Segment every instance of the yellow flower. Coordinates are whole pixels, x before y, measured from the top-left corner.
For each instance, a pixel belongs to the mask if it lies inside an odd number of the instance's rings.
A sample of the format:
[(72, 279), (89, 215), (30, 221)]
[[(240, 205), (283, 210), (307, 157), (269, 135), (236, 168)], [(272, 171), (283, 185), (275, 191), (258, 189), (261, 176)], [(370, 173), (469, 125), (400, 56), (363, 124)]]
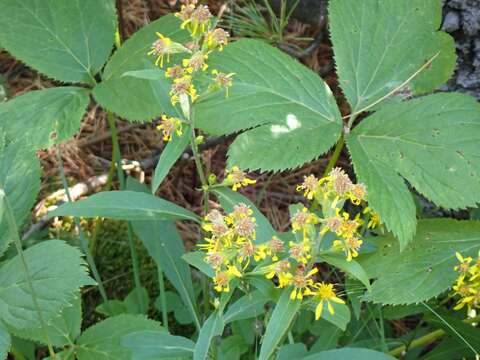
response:
[(223, 51), (223, 47), (228, 44), (228, 42), (229, 34), (224, 30), (220, 28), (217, 28), (208, 32), (206, 35), (205, 40), (205, 44), (209, 50), (212, 50), (218, 47), (218, 51)]
[(354, 236), (352, 237), (341, 240), (335, 240), (333, 243), (333, 247), (336, 248), (342, 249), (345, 253), (347, 257), (347, 261), (351, 262), (353, 257), (354, 258), (358, 256), (358, 251), (360, 248), (363, 242), (362, 240)]
[(173, 133), (175, 133), (179, 136), (182, 136), (183, 132), (182, 131), (182, 123), (180, 119), (172, 117), (168, 117), (164, 114), (161, 119), (161, 124), (157, 125), (157, 129), (162, 131), (163, 135), (163, 140), (166, 141), (170, 141), (172, 138)]
[(216, 291), (221, 292), (229, 292), (230, 290), (230, 282), (234, 277), (238, 277), (238, 278), (242, 277), (242, 274), (235, 265), (228, 265), (226, 271), (221, 271), (217, 272), (214, 278), (215, 287), (214, 287)]
[(319, 187), (319, 181), (314, 175), (311, 175), (304, 177), (304, 180), (302, 184), (297, 186), (296, 190), (299, 191), (304, 191), (304, 195), (308, 200), (312, 200), (314, 198), (318, 191)]
[(381, 222), (381, 220), (379, 214), (369, 207), (367, 207), (363, 210), (363, 214), (365, 214), (369, 215), (369, 219), (368, 221), (367, 228), (372, 229), (373, 229), (379, 226)]
[(454, 270), (460, 273), (460, 278), (462, 278), (462, 279), (469, 274), (471, 270), (471, 266), (470, 263), (474, 260), (470, 257), (468, 257), (464, 258), (459, 252), (456, 252), (455, 254), (460, 263), (459, 265), (454, 267)]
[(362, 202), (361, 201), (365, 199), (366, 193), (366, 188), (364, 184), (353, 184), (350, 188), (349, 193), (348, 191), (348, 196), (350, 200), (353, 204), (358, 205)]
[(286, 283), (287, 278), (291, 278), (291, 274), (288, 273), (289, 268), (290, 270), (291, 265), (289, 261), (285, 259), (283, 260), (277, 261), (270, 265), (266, 267), (267, 272), (265, 276), (266, 276), (267, 279), (271, 279), (276, 276), (278, 277), (279, 281), (279, 287), (284, 287), (287, 283), (288, 285), (288, 280)]
[(306, 207), (301, 208), (303, 209), (297, 211), (293, 216), (291, 220), (292, 228), (292, 232), (297, 232), (302, 231), (304, 239), (308, 239), (310, 230), (311, 230), (313, 225), (318, 223), (318, 219), (316, 215), (312, 213), (310, 213)]
[(278, 258), (277, 254), (283, 252), (284, 250), (284, 244), (282, 240), (275, 236), (274, 235), (268, 243), (267, 242), (266, 250), (266, 254), (271, 257), (273, 261), (278, 261)]
[(307, 273), (302, 269), (298, 269), (295, 275), (291, 278), (291, 283), (294, 287), (290, 295), (290, 299), (293, 300), (297, 299), (298, 300), (302, 300), (304, 295), (305, 295), (310, 291), (309, 287), (314, 285), (313, 281), (311, 277), (318, 272), (318, 268), (314, 268)]
[(290, 249), (289, 252), (290, 256), (298, 262), (300, 263), (307, 264), (308, 260), (312, 258), (310, 253), (311, 247), (308, 241), (303, 241), (299, 243), (296, 243), (290, 240), (289, 245)]
[(238, 166), (233, 166), (231, 170), (227, 170), (227, 174), (226, 178), (223, 183), (226, 185), (231, 185), (233, 191), (237, 191), (239, 188), (247, 186), (251, 184), (255, 184), (257, 180), (249, 179), (246, 174), (246, 173), (241, 170), (240, 170)]
[(208, 64), (206, 64), (206, 60), (208, 59), (208, 55), (201, 52), (196, 52), (191, 58), (187, 59), (183, 59), (182, 64), (186, 71), (191, 74), (191, 73), (202, 70), (202, 71), (206, 71), (208, 67)]
[(321, 282), (313, 285), (312, 289), (308, 289), (304, 294), (308, 296), (312, 296), (319, 301), (315, 309), (315, 319), (317, 320), (321, 318), (324, 303), (327, 303), (327, 308), (330, 314), (334, 315), (334, 309), (331, 303), (332, 302), (341, 304), (345, 304), (344, 300), (337, 297), (335, 292), (333, 288), (335, 286), (332, 284), (328, 284)]
[(196, 100), (198, 96), (195, 88), (192, 81), (192, 77), (189, 75), (185, 75), (181, 77), (174, 79), (171, 89), (170, 94), (172, 105), (175, 105), (179, 101), (181, 96), (190, 96), (192, 103)]
[(163, 60), (165, 55), (167, 55), (167, 62), (169, 62), (169, 56), (171, 52), (171, 47), (173, 43), (171, 39), (162, 35), (161, 33), (157, 32), (156, 35), (160, 38), (152, 44), (151, 49), (148, 53), (148, 55), (152, 55), (157, 56), (155, 63), (158, 66), (160, 63), (160, 67), (163, 67)]
[(181, 25), (181, 29), (187, 29), (191, 34), (193, 36), (204, 33), (206, 31), (210, 24), (211, 13), (210, 12), (208, 6), (202, 5), (196, 7), (192, 4), (187, 5), (183, 5), (180, 12), (175, 14), (178, 17), (183, 21)]
[(170, 67), (166, 69), (165, 76), (168, 78), (172, 78), (174, 79), (182, 77), (184, 75), (185, 71), (181, 66), (177, 65)]
[(255, 261), (258, 262), (265, 259), (267, 256), (267, 247), (265, 244), (261, 244), (255, 247), (254, 258)]
[(212, 75), (214, 75), (214, 78), (215, 86), (213, 86), (213, 90), (220, 88), (225, 88), (226, 93), (226, 97), (230, 96), (229, 95), (229, 89), (233, 84), (233, 82), (232, 77), (236, 74), (234, 73), (230, 73), (228, 74), (220, 72), (217, 70), (212, 70)]

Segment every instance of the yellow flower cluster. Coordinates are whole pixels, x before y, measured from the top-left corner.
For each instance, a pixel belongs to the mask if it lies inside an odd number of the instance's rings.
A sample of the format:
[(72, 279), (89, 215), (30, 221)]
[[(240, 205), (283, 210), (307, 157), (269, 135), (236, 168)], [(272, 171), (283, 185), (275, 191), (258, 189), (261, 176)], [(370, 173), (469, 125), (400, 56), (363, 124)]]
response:
[[(228, 43), (229, 35), (225, 30), (216, 27), (207, 5), (199, 5), (197, 0), (183, 0), (181, 10), (174, 15), (182, 21), (180, 27), (190, 33), (192, 41), (184, 45), (176, 42), (160, 33), (156, 33), (158, 39), (152, 44), (148, 55), (156, 56), (155, 65), (163, 68), (165, 62), (169, 63), (171, 54), (184, 53), (189, 55), (178, 64), (168, 67), (165, 72), (165, 76), (172, 80), (171, 88), (169, 94), (173, 106), (180, 105), (185, 117), (189, 119), (190, 105), (200, 97), (194, 83), (196, 73), (207, 71), (208, 67), (207, 61), (210, 53), (214, 51), (222, 51)], [(228, 74), (213, 70), (211, 84), (208, 88), (209, 92), (224, 89), (228, 97), (228, 88), (233, 85), (233, 73)], [(171, 132), (163, 137), (166, 142), (172, 139)], [(160, 127), (164, 131), (165, 127)]]
[(237, 166), (233, 166), (231, 169), (226, 171), (226, 176), (222, 184), (227, 186), (231, 186), (233, 191), (237, 191), (239, 188), (247, 186), (256, 183), (256, 180), (251, 179), (246, 176), (248, 175)]
[(459, 264), (453, 269), (459, 273), (459, 275), (454, 286), (453, 285), (454, 294), (460, 297), (454, 309), (459, 310), (466, 306), (469, 310), (480, 309), (480, 251), (476, 261), (471, 257), (464, 257), (459, 253), (457, 251), (456, 256), (459, 262)]

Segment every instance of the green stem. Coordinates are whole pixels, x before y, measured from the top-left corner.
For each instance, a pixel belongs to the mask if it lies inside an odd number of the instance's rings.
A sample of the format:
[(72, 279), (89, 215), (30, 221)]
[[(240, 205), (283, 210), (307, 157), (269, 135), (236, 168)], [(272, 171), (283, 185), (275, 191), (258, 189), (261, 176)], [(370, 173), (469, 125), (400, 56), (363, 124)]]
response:
[(10, 230), (14, 237), (14, 241), (18, 255), (20, 257), (30, 294), (32, 298), (36, 312), (37, 312), (45, 340), (47, 344), (48, 350), (51, 358), (55, 360), (56, 356), (48, 333), (48, 329), (43, 317), (32, 282), (28, 268), (28, 266), (22, 247), (21, 240), (19, 236), (18, 229), (9, 200), (5, 195), (3, 189), (0, 189), (0, 198), (3, 202), (5, 207), (5, 213), (7, 222)]
[(338, 159), (345, 144), (343, 133), (336, 145), (334, 152), (331, 157), (328, 163), (324, 173), (324, 177), (328, 175), (335, 165), (338, 160)]
[[(125, 178), (125, 174), (123, 173), (120, 149), (117, 129), (114, 117), (112, 112), (107, 112), (107, 118), (111, 132), (112, 148), (113, 146), (112, 155), (112, 162), (116, 162), (117, 175), (120, 185), (120, 190), (125, 190), (126, 186)], [(140, 276), (138, 255), (137, 253), (133, 236), (133, 230), (129, 221), (127, 224), (127, 234), (133, 269), (133, 273), (135, 286), (139, 290), (142, 286)], [(137, 291), (137, 299), (138, 303), (141, 308), (142, 313), (146, 312), (147, 309), (143, 309), (143, 303), (140, 291)]]
[[(110, 306), (108, 300), (108, 299), (101, 277), (99, 273), (94, 259), (90, 251), (88, 242), (85, 236), (78, 218), (74, 216), (74, 221), (79, 233), (80, 244), (85, 255), (90, 268), (93, 274), (94, 278), (98, 285), (99, 291), (102, 298), (108, 307)], [(68, 202), (72, 202), (72, 200), (67, 181), (64, 169), (63, 161), (60, 146), (57, 146), (57, 157), (59, 164), (59, 170), (62, 183), (64, 189), (67, 197)]]
[(160, 296), (162, 307), (162, 315), (163, 325), (167, 330), (168, 332), (168, 310), (167, 312), (168, 307), (167, 302), (165, 289), (164, 278), (163, 272), (160, 266), (157, 265)]
[(294, 344), (294, 340), (293, 335), (291, 330), (289, 330), (288, 332), (288, 336), (287, 334), (288, 338), (289, 344)]

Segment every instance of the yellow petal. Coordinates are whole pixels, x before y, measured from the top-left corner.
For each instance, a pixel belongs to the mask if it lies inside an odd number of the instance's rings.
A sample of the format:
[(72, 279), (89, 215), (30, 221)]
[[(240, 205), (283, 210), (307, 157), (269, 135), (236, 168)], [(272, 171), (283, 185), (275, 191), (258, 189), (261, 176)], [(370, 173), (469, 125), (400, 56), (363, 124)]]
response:
[(316, 306), (315, 313), (315, 318), (316, 320), (320, 319), (323, 309), (323, 301), (324, 300), (320, 301), (318, 305)]
[(334, 309), (330, 302), (327, 302), (328, 312), (329, 310), (330, 314), (334, 315)]

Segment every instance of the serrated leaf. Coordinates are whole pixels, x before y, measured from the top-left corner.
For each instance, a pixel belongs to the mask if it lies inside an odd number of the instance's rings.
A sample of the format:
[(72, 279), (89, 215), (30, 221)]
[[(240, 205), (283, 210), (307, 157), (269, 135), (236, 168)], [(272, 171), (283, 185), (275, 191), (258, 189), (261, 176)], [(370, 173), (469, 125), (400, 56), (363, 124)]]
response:
[(216, 311), (211, 314), (205, 322), (200, 330), (199, 334), (198, 339), (194, 347), (193, 360), (203, 360), (207, 359), (209, 348), (210, 350), (211, 343), (216, 336), (222, 335), (225, 326), (222, 315), (217, 309)]
[[(435, 56), (438, 50), (430, 44), (438, 41), (437, 32), (441, 22), (441, 0), (364, 0), (360, 1), (339, 0), (330, 2), (329, 10), (331, 39), (333, 44), (337, 71), (341, 87), (354, 113), (373, 104), (403, 84), (418, 71), (421, 67)], [(438, 57), (432, 61), (438, 61)]]
[(144, 70), (152, 71), (156, 69), (153, 63), (155, 59), (147, 55), (151, 46), (158, 38), (155, 33), (159, 32), (177, 42), (181, 43), (189, 40), (188, 32), (180, 29), (181, 21), (172, 15), (166, 15), (144, 27), (127, 40), (111, 58), (107, 64), (103, 76), (103, 81), (94, 88), (93, 93), (96, 100), (105, 108), (130, 121), (148, 121), (164, 113), (181, 116), (171, 104), (169, 94), (171, 83), (164, 76), (162, 80), (154, 81), (124, 75), (125, 73)]
[(188, 145), (189, 144), (191, 127), (188, 125), (184, 125), (183, 134), (181, 137), (175, 136), (165, 146), (160, 156), (157, 164), (155, 168), (154, 175), (152, 182), (152, 193), (156, 192), (163, 181), (172, 167), (180, 157)]
[(189, 220), (199, 222), (199, 217), (193, 213), (175, 204), (146, 193), (124, 190), (126, 191), (115, 191), (101, 192), (93, 195), (83, 200), (64, 204), (49, 214), (49, 217), (61, 216), (96, 217), (97, 216), (116, 219), (133, 221), (142, 220)]
[(276, 233), (272, 226), (268, 220), (258, 209), (250, 200), (243, 195), (230, 189), (231, 188), (216, 188), (212, 189), (212, 193), (216, 195), (223, 208), (226, 212), (231, 212), (234, 210), (234, 206), (243, 203), (249, 206), (253, 212), (252, 216), (256, 218), (256, 236), (255, 243), (263, 243), (269, 241)]
[(234, 72), (233, 85), (227, 98), (224, 92), (213, 93), (198, 101), (195, 107), (195, 119), (197, 127), (211, 134), (218, 135), (229, 134), (251, 128), (256, 128), (239, 135), (231, 146), (229, 153), (229, 163), (243, 168), (269, 170), (278, 170), (297, 167), (323, 154), (338, 140), (342, 127), (341, 117), (332, 93), (328, 87), (318, 75), (280, 51), (261, 41), (244, 39), (231, 44), (221, 53), (212, 55), (209, 61), (210, 67), (226, 73)]
[(458, 262), (455, 256), (455, 252), (459, 252), (466, 256), (475, 256), (480, 248), (480, 222), (474, 221), (460, 221), (449, 219), (419, 220), (417, 232), (412, 242), (402, 251), (393, 236), (375, 238), (379, 249), (376, 253), (364, 255), (358, 259), (370, 277), (378, 279), (373, 283), (371, 292), (366, 294), (364, 298), (366, 300), (384, 304), (398, 305), (415, 303), (427, 300), (440, 294), (451, 286), (459, 274), (452, 269)]
[(10, 334), (2, 327), (0, 327), (0, 359), (4, 360), (7, 359), (8, 353), (10, 349), (12, 340)]
[(1, 11), (0, 16), (0, 42), (4, 48), (17, 58), (48, 76), (57, 80), (65, 82), (78, 82), (90, 84), (95, 83), (94, 76), (101, 68), (111, 51), (116, 25), (116, 18), (114, 5), (112, 1), (97, 0), (0, 0)]
[(320, 352), (306, 356), (301, 360), (329, 360), (333, 359), (338, 360), (394, 360), (395, 358), (387, 354), (372, 350), (368, 349), (358, 348), (343, 348), (341, 349), (337, 349), (325, 351)]
[(128, 335), (141, 331), (161, 331), (162, 329), (159, 323), (140, 315), (129, 315), (125, 314), (109, 318), (92, 326), (82, 333), (77, 343), (76, 354), (79, 360), (130, 360), (132, 356), (132, 352), (121, 345), (122, 338)]
[(192, 357), (195, 344), (190, 340), (184, 337), (171, 335), (167, 333), (158, 331), (141, 331), (124, 336), (122, 340), (122, 345), (127, 348), (131, 349), (132, 353), (132, 360), (147, 360), (168, 358), (166, 359)]
[[(40, 188), (40, 178), (41, 172), (39, 162), (34, 151), (21, 142), (8, 144), (5, 148), (0, 147), (0, 189), (2, 189), (9, 200), (18, 228), (24, 223), (34, 203)], [(0, 204), (0, 256), (4, 252), (10, 243), (13, 237), (9, 235), (11, 230), (8, 225), (6, 218), (2, 214), (3, 204)], [(2, 137), (1, 131), (0, 137)]]
[(14, 99), (0, 105), (0, 125), (4, 130), (8, 138), (15, 141), (21, 139), (27, 144), (35, 149), (43, 149), (59, 143), (70, 138), (77, 132), (89, 101), (89, 90), (76, 87), (59, 87), (49, 89), (29, 92)]
[[(48, 322), (59, 315), (60, 311), (72, 301), (80, 287), (95, 284), (87, 274), (86, 267), (79, 250), (59, 240), (47, 240), (24, 251), (25, 256), (36, 297), (44, 319)], [(22, 267), (20, 258), (17, 256), (7, 261), (0, 269), (0, 317), (10, 330), (19, 329), (32, 329), (39, 328), (40, 324)]]
[(439, 206), (456, 209), (470, 206), (474, 207), (480, 200), (480, 161), (477, 146), (480, 136), (480, 106), (475, 99), (465, 95), (452, 93), (440, 93), (404, 102), (388, 104), (358, 125), (347, 138), (347, 142), (358, 179), (368, 187), (368, 200), (372, 208), (378, 212), (383, 222), (398, 237), (402, 248), (410, 241), (415, 231), (415, 208), (412, 196), (408, 194), (408, 189), (402, 178), (406, 179), (416, 190)]
[(290, 293), (289, 289), (283, 289), (282, 294), (274, 309), (271, 317), (268, 322), (262, 343), (258, 360), (268, 360), (272, 356), (283, 339), (293, 321), (295, 316), (299, 310), (302, 302), (298, 300), (290, 300)]

